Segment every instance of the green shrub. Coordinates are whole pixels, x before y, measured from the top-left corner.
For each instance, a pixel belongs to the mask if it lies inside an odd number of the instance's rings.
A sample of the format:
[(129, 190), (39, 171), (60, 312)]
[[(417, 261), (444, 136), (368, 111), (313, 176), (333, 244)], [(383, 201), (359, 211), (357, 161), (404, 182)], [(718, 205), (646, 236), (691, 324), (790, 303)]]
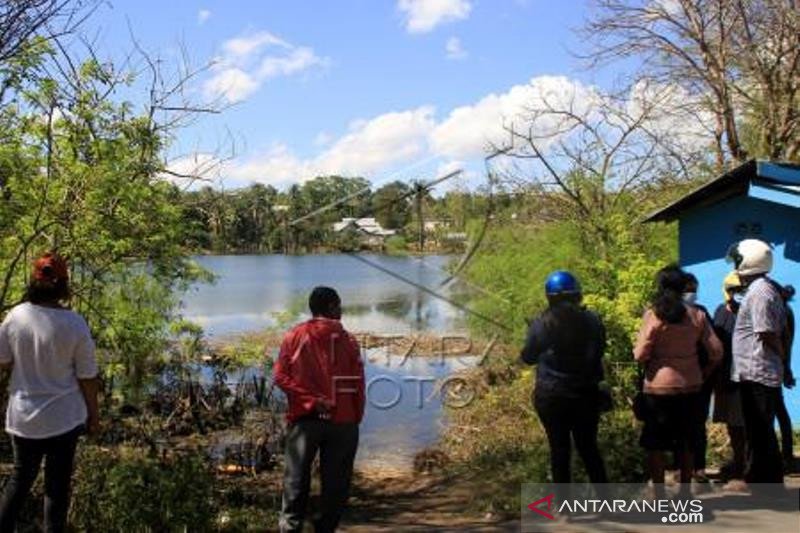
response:
[(405, 254), (407, 251), (407, 244), (406, 240), (403, 236), (399, 235), (395, 235), (386, 239), (385, 244), (385, 249), (386, 253), (391, 254)]
[(267, 509), (257, 506), (246, 506), (244, 507), (227, 509), (221, 513), (217, 521), (217, 527), (219, 531), (226, 532), (262, 532), (268, 529), (269, 530), (277, 529), (278, 519), (278, 514), (276, 509)]
[[(472, 505), (483, 511), (511, 515), (518, 512), (521, 483), (544, 483), (552, 480), (550, 469), (550, 452), (546, 435), (531, 402), (535, 373), (534, 369), (514, 367), (512, 356), (497, 356), (469, 377), (479, 395), (466, 407), (448, 410), (448, 424), (442, 443), (443, 450), (452, 461), (448, 468), (451, 473), (479, 480)], [(637, 482), (646, 479), (644, 453), (638, 444), (639, 424), (633, 417), (628, 401), (633, 394), (633, 374), (630, 366), (614, 367), (608, 375), (615, 397), (615, 409), (602, 415), (599, 428), (599, 445), (610, 480), (617, 482)], [(577, 452), (573, 448), (573, 481), (588, 481)]]
[(214, 493), (214, 477), (203, 455), (195, 453), (178, 454), (169, 458), (151, 456), (137, 449), (110, 450), (90, 445), (82, 448), (76, 462), (76, 472), (73, 488), (73, 499), (70, 511), (70, 522), (77, 530), (92, 532), (135, 531), (212, 531), (215, 516)]

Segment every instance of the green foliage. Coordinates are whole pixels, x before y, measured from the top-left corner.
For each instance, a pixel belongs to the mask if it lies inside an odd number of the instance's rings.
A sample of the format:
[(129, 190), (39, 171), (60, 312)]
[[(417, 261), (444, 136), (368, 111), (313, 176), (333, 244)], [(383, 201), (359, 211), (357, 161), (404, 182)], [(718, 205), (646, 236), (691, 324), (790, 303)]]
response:
[(567, 221), (543, 224), (501, 224), (491, 228), (480, 251), (466, 269), (466, 276), (472, 283), (485, 289), (489, 293), (471, 297), (470, 305), (484, 316), (498, 317), (511, 331), (497, 331), (495, 327), (478, 318), (471, 318), (470, 326), (473, 331), (483, 335), (498, 333), (504, 340), (519, 344), (523, 340), (527, 321), (545, 307), (544, 283), (548, 274), (556, 270), (569, 270), (577, 275), (583, 285), (585, 305), (601, 314), (609, 332), (609, 360), (630, 361), (630, 342), (650, 296), (656, 271), (676, 257), (675, 227), (645, 225), (630, 221), (630, 216), (615, 215), (604, 221), (610, 235), (605, 250), (594, 240), (586, 240), (581, 225), (574, 221)]
[(668, 263), (674, 261), (677, 254), (675, 245), (677, 241), (674, 227), (652, 226), (641, 226), (631, 229), (618, 218), (613, 222), (615, 241), (615, 249), (610, 260), (599, 260), (583, 269), (587, 278), (585, 304), (600, 314), (606, 326), (608, 339), (607, 361), (631, 362), (632, 343), (639, 327), (642, 314), (648, 303), (654, 288), (654, 278), (657, 271)]
[(407, 242), (405, 238), (399, 235), (395, 235), (386, 239), (385, 245), (385, 249), (386, 253), (393, 254), (404, 254), (408, 251), (408, 246)]
[[(374, 217), (384, 228), (398, 230), (407, 241), (417, 237), (418, 225), (413, 209), (413, 196), (407, 197), (413, 188), (408, 184), (396, 180), (373, 191), (366, 179), (324, 175), (281, 191), (272, 187), (256, 184), (246, 188), (220, 191), (207, 187), (199, 190), (182, 193), (179, 199), (184, 221), (184, 245), (193, 250), (220, 253), (301, 253), (327, 251), (357, 251), (361, 245), (361, 237), (355, 232), (332, 233), (333, 224), (346, 217)], [(423, 216), (426, 221), (434, 220), (446, 222), (446, 226), (442, 233), (463, 231), (470, 220), (482, 215), (487, 205), (486, 196), (478, 193), (449, 191), (440, 197), (423, 194)], [(430, 231), (429, 241), (441, 248), (448, 247), (458, 249), (461, 244), (443, 242), (442, 236)], [(395, 238), (393, 247), (400, 243)]]
[(411, 199), (409, 195), (411, 189), (408, 184), (400, 181), (394, 181), (383, 186), (375, 191), (372, 198), (372, 204), (375, 210), (374, 216), (382, 226), (388, 229), (401, 229), (409, 223), (411, 215)]
[(351, 227), (341, 231), (341, 232), (335, 234), (333, 238), (333, 245), (337, 250), (345, 252), (356, 252), (360, 250), (361, 246), (361, 237), (360, 232), (356, 229)]
[(269, 370), (274, 362), (267, 353), (271, 349), (278, 350), (284, 333), (276, 327), (260, 332), (247, 333), (235, 336), (215, 348), (215, 354), (222, 359), (229, 368), (234, 369), (240, 368), (259, 367), (266, 365), (265, 369)]
[(168, 458), (156, 458), (134, 449), (109, 451), (95, 446), (83, 446), (76, 461), (77, 468), (73, 486), (73, 501), (70, 511), (70, 522), (77, 530), (91, 532), (140, 531), (212, 531), (216, 507), (213, 500), (215, 481), (204, 456), (188, 453)]
[(247, 506), (228, 509), (220, 513), (218, 520), (218, 530), (224, 532), (259, 532), (267, 530), (273, 531), (278, 529), (278, 513), (276, 509), (265, 509), (261, 506), (257, 505)]
[[(506, 225), (492, 228), (486, 237), (480, 252), (468, 266), (466, 276), (470, 282), (487, 290), (488, 294), (473, 298), (469, 304), (484, 316), (495, 317), (509, 328), (511, 332), (500, 332), (507, 341), (520, 343), (524, 337), (526, 321), (545, 305), (543, 286), (547, 274), (557, 269), (578, 270), (580, 263), (580, 250), (577, 241), (578, 232), (574, 226), (566, 223), (547, 226)], [(487, 335), (496, 333), (496, 328), (479, 318), (474, 317), (470, 319), (470, 328), (479, 334)]]
[(170, 129), (154, 121), (147, 108), (135, 113), (130, 102), (115, 99), (116, 89), (133, 83), (133, 78), (114, 72), (114, 66), (91, 59), (77, 65), (70, 85), (44, 75), (52, 53), (46, 45), (35, 40), (21, 55), (0, 66), (0, 80), (6, 89), (0, 92), (0, 315), (21, 300), (27, 280), (30, 260), (45, 250), (55, 249), (71, 261), (72, 306), (87, 318), (111, 378), (123, 384), (122, 393), (136, 399), (145, 383), (146, 369), (163, 351), (168, 322), (173, 318), (175, 306), (174, 289), (207, 276), (186, 257), (183, 213), (177, 188), (161, 177), (163, 153), (169, 139)]
[[(185, 244), (191, 248), (220, 253), (231, 252), (245, 252), (249, 253), (278, 252), (293, 253), (313, 251), (330, 247), (333, 239), (332, 224), (344, 217), (357, 217), (370, 216), (372, 197), (368, 181), (362, 178), (350, 178), (338, 176), (321, 176), (279, 192), (274, 187), (255, 184), (249, 187), (230, 191), (218, 191), (208, 187), (182, 194), (180, 201), (188, 228)], [(333, 248), (354, 249), (348, 242), (333, 242)]]

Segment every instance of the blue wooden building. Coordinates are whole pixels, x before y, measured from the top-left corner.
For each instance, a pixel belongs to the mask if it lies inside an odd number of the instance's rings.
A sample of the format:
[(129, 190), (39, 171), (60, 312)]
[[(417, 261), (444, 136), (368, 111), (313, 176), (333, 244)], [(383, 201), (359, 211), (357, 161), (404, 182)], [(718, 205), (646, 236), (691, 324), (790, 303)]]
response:
[[(800, 166), (757, 160), (751, 160), (704, 185), (648, 217), (647, 222), (669, 222), (677, 220), (679, 225), (679, 259), (682, 266), (698, 278), (699, 284), (698, 301), (712, 313), (722, 301), (722, 280), (734, 267), (724, 259), (731, 245), (745, 238), (758, 238), (774, 246), (774, 266), (771, 277), (782, 284), (792, 284), (799, 291), (791, 305), (795, 314), (800, 320)], [(800, 386), (792, 391), (785, 391), (786, 404), (795, 425), (800, 424)], [(800, 330), (794, 340), (792, 366), (795, 375), (800, 381)]]

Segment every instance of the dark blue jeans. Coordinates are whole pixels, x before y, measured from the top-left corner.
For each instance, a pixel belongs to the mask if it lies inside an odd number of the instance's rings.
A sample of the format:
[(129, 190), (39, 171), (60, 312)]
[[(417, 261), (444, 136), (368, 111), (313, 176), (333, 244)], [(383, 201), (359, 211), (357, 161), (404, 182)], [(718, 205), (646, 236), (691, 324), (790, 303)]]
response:
[(70, 487), (76, 447), (79, 436), (83, 433), (83, 424), (66, 433), (43, 439), (31, 439), (15, 436), (11, 437), (14, 456), (14, 470), (6, 485), (0, 506), (0, 533), (13, 533), (22, 507), (38, 474), (43, 457), (45, 461), (44, 484), (45, 488), (44, 509), (44, 526), (46, 532), (63, 532), (65, 529), (70, 496)]

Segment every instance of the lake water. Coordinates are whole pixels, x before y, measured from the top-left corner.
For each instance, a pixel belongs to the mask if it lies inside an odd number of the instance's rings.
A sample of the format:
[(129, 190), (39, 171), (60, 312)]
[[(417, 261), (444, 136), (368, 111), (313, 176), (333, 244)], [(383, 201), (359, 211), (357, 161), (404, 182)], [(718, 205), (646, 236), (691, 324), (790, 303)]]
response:
[[(288, 315), (291, 323), (307, 318), (306, 301), (309, 292), (315, 285), (328, 285), (337, 289), (343, 301), (343, 324), (350, 331), (367, 331), (379, 334), (404, 334), (418, 332), (445, 334), (461, 333), (465, 330), (463, 312), (444, 300), (435, 297), (418, 286), (426, 287), (449, 298), (450, 290), (441, 288), (450, 258), (445, 256), (403, 257), (370, 254), (361, 256), (365, 262), (348, 254), (308, 256), (205, 256), (196, 258), (199, 263), (217, 275), (216, 284), (195, 286), (182, 298), (185, 317), (202, 325), (209, 336), (220, 336), (257, 330), (274, 325), (281, 315)], [(417, 451), (436, 442), (440, 433), (442, 421), (442, 401), (435, 391), (435, 382), (457, 371), (475, 365), (475, 357), (433, 358), (388, 356), (380, 350), (365, 351), (368, 400), (357, 461), (361, 465), (378, 463), (396, 467), (408, 467)]]
[(414, 283), (449, 295), (449, 290), (439, 288), (439, 284), (448, 277), (445, 270), (450, 260), (447, 256), (404, 257), (376, 255), (360, 255), (369, 265), (348, 254), (297, 256), (270, 255), (254, 256), (204, 256), (196, 258), (200, 264), (219, 276), (214, 285), (197, 285), (182, 298), (186, 317), (202, 325), (208, 335), (215, 336), (261, 329), (274, 324), (279, 314), (289, 312), (307, 318), (307, 295), (315, 285), (328, 285), (334, 287), (342, 298), (344, 309), (343, 323), (350, 331), (366, 331), (389, 334), (423, 331), (454, 332), (463, 330), (463, 316), (453, 306), (381, 270), (386, 269)]

